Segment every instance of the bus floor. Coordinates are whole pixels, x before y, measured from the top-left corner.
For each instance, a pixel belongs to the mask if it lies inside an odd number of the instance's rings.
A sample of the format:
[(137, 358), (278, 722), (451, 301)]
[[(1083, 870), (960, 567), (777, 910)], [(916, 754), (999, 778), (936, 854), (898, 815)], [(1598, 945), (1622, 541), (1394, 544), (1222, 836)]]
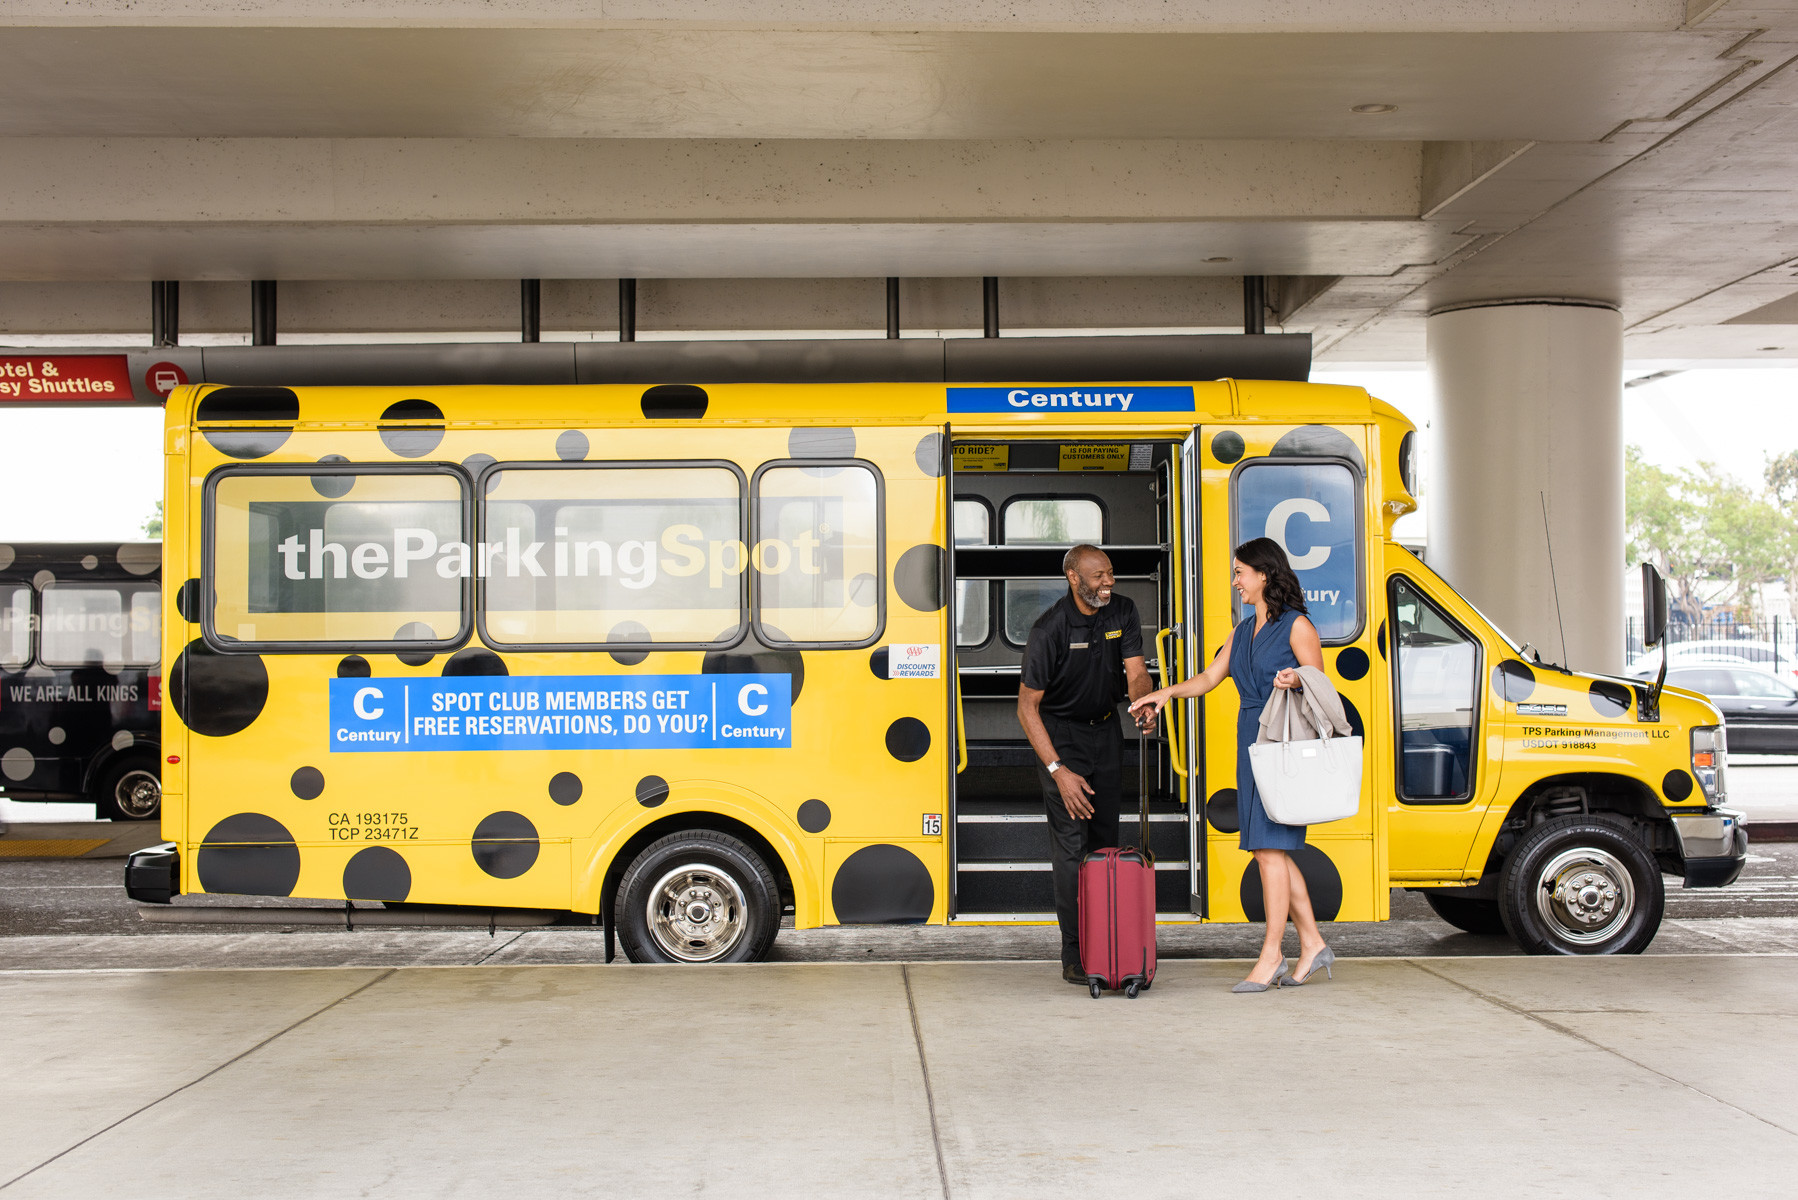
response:
[(729, 1195), (733, 1197), (1236, 1196), (1281, 1189), (1330, 1197), (1785, 1194), (1798, 1130), (1798, 956), (1344, 959), (1333, 980), (1256, 996), (1230, 995), (1241, 961), (1171, 960), (1141, 998), (1092, 1000), (1035, 963), (771, 964), (732, 970), (542, 966), (113, 972), (0, 971), (6, 1137), (0, 1140), (0, 1185), (10, 1197), (595, 1196)]

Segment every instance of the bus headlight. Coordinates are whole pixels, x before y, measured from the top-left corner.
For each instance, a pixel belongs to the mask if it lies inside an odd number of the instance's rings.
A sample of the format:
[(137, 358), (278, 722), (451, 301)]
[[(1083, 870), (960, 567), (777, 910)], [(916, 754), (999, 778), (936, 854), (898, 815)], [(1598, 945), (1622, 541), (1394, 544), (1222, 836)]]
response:
[(1702, 726), (1693, 728), (1691, 735), (1692, 752), (1691, 756), (1692, 770), (1708, 802), (1713, 805), (1721, 802), (1725, 796), (1726, 735), (1723, 726)]

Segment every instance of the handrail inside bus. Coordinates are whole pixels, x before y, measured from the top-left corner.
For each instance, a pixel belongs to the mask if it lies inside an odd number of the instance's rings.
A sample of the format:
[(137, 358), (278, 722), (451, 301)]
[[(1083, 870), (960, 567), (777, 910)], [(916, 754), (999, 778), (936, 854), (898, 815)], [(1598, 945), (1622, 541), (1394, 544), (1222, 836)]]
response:
[[(1186, 769), (1179, 739), (1179, 726), (1175, 706), (1179, 702), (1171, 697), (1165, 707), (1164, 725), (1167, 731), (1172, 767), (1176, 775), (1183, 780), (1189, 779)], [(1175, 672), (1168, 642), (1174, 631), (1170, 628), (1163, 628), (1156, 636), (1163, 686), (1172, 686), (1176, 681), (1172, 677)]]
[(958, 745), (958, 759), (956, 773), (959, 774), (965, 771), (968, 765), (968, 754), (966, 732), (966, 724), (962, 690), (957, 679), (955, 686), (957, 741)]

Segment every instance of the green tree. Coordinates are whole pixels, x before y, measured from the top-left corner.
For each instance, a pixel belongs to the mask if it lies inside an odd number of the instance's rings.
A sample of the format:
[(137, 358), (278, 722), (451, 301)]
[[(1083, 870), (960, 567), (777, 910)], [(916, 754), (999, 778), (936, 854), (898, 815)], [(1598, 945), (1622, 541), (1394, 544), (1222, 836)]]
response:
[(147, 538), (160, 539), (163, 534), (163, 514), (164, 502), (160, 500), (156, 502), (154, 514), (143, 522), (142, 531)]
[(1783, 518), (1781, 533), (1777, 541), (1777, 547), (1784, 560), (1784, 578), (1786, 582), (1789, 614), (1798, 619), (1798, 450), (1789, 450), (1779, 455), (1769, 457), (1765, 471), (1765, 478), (1769, 491)]
[(1646, 560), (1655, 564), (1670, 581), (1674, 609), (1688, 621), (1699, 621), (1705, 601), (1701, 591), (1710, 572), (1702, 551), (1701, 518), (1697, 505), (1685, 493), (1686, 472), (1670, 471), (1646, 462), (1639, 447), (1626, 446), (1625, 476), (1626, 554), (1628, 564)]

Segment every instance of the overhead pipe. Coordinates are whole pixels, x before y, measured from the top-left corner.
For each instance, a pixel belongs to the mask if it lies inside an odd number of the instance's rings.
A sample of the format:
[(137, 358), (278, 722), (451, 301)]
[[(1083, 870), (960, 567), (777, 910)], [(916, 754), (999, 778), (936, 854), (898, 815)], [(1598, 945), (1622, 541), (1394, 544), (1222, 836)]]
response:
[(537, 279), (522, 279), (521, 284), (521, 341), (525, 343), (536, 343), (541, 341), (541, 281)]
[(1243, 276), (1244, 334), (1259, 335), (1266, 332), (1267, 289), (1265, 275)]
[(900, 339), (900, 277), (886, 277), (886, 295), (887, 339)]
[(152, 281), (151, 307), (152, 345), (156, 347), (172, 347), (179, 344), (179, 286), (177, 281)]
[(274, 346), (277, 342), (277, 282), (272, 280), (257, 280), (251, 282), (251, 343), (255, 346)]
[(984, 338), (998, 338), (1000, 334), (998, 284), (998, 277), (983, 277), (983, 296)]
[(619, 282), (619, 342), (634, 342), (636, 338), (636, 318), (637, 280), (621, 278)]

